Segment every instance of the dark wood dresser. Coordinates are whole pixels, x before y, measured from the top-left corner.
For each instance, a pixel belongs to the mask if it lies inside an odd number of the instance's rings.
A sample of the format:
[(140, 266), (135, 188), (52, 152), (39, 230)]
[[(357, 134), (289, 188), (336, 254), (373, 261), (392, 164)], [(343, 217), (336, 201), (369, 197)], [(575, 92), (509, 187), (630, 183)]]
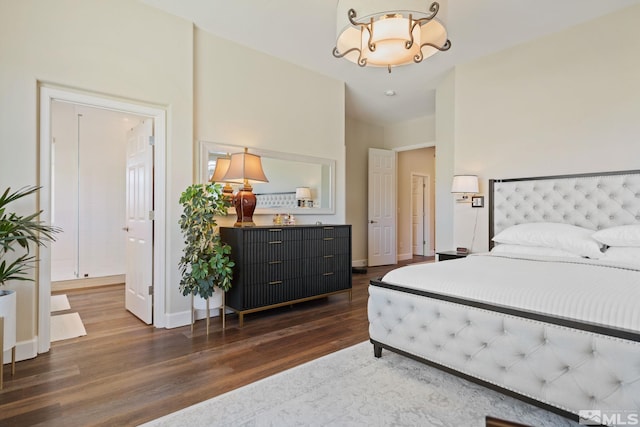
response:
[(239, 314), (239, 326), (243, 326), (244, 314), (346, 292), (351, 300), (351, 225), (298, 225), (290, 226), (220, 227), (221, 239), (232, 247), (231, 257), (235, 263), (232, 287), (226, 294), (225, 305)]

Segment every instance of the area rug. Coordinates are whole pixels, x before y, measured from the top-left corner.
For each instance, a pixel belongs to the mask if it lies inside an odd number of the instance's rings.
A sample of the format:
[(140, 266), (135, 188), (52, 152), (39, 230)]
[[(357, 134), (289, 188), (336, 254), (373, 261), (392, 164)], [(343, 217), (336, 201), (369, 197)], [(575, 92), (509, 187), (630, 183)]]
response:
[(176, 412), (145, 424), (144, 427), (187, 426), (393, 426), (484, 427), (486, 415), (534, 426), (547, 427), (578, 426), (575, 422), (412, 360), (384, 350), (380, 359), (374, 357), (371, 343), (365, 342), (318, 359)]
[(83, 336), (87, 334), (84, 326), (78, 312), (64, 314), (51, 316), (50, 328), (51, 336), (51, 342), (59, 341), (72, 338)]
[(63, 294), (63, 295), (51, 295), (50, 310), (51, 312), (62, 311), (71, 309), (67, 296)]

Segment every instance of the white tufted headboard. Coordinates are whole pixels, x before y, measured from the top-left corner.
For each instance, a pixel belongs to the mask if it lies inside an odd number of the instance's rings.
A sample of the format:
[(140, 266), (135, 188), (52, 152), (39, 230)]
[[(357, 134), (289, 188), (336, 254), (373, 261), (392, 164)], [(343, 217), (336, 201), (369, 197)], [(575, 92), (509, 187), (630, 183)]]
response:
[(602, 173), (499, 180), (493, 179), (489, 181), (489, 241), (492, 248), (492, 237), (507, 227), (521, 223), (536, 222), (551, 222), (566, 223), (596, 230), (621, 225), (640, 223), (640, 170), (609, 172)]

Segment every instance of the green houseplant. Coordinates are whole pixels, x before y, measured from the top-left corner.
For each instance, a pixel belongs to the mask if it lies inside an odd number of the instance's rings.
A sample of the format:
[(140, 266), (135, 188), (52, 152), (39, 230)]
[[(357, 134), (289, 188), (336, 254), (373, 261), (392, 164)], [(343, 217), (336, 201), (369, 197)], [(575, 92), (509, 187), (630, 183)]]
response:
[[(42, 210), (26, 216), (21, 216), (15, 213), (7, 211), (7, 205), (34, 193), (40, 188), (36, 186), (22, 188), (12, 193), (10, 188), (6, 189), (0, 198), (0, 285), (4, 285), (9, 280), (34, 280), (27, 276), (27, 271), (32, 267), (36, 257), (30, 254), (30, 245), (42, 246), (48, 241), (54, 240), (53, 235), (61, 230), (59, 228), (45, 225), (37, 219)], [(10, 253), (14, 255), (12, 260), (8, 260)], [(18, 255), (18, 251), (23, 252)]]
[(181, 194), (180, 201), (183, 208), (183, 212), (179, 221), (185, 244), (179, 266), (182, 277), (180, 283), (180, 289), (183, 295), (197, 295), (207, 300), (207, 320), (209, 315), (208, 302), (216, 287), (226, 292), (231, 286), (234, 263), (229, 256), (231, 252), (231, 247), (220, 240), (215, 215), (226, 215), (230, 202), (223, 194), (221, 185), (213, 183), (191, 185)]
[[(7, 205), (35, 193), (40, 187), (34, 186), (21, 188), (13, 193), (8, 187), (0, 197), (0, 286), (4, 285), (10, 280), (33, 281), (34, 279), (28, 275), (28, 271), (32, 268), (36, 260), (30, 252), (32, 245), (43, 246), (46, 242), (54, 239), (53, 235), (61, 230), (59, 228), (46, 225), (37, 219), (42, 210), (26, 216), (22, 216), (8, 210)], [(13, 349), (12, 373), (14, 369), (15, 358), (16, 320), (16, 296), (14, 290), (0, 290), (0, 322), (2, 342), (0, 342), (0, 352), (9, 348)], [(0, 370), (2, 367), (2, 358), (0, 353)], [(2, 375), (0, 375), (0, 388), (2, 388)]]

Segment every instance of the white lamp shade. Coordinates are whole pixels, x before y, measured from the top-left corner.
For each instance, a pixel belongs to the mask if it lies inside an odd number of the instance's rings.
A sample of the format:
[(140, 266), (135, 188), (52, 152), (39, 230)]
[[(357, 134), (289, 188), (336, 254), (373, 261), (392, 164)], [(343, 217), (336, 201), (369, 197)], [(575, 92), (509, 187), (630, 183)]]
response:
[(224, 182), (223, 179), (227, 172), (230, 164), (230, 158), (224, 157), (217, 157), (215, 167), (212, 175), (209, 182)]
[(297, 187), (296, 190), (296, 194), (295, 196), (297, 200), (306, 200), (311, 199), (311, 192), (309, 187)]
[(478, 177), (475, 175), (455, 175), (452, 182), (451, 193), (472, 193), (474, 194), (479, 192)]
[(235, 183), (237, 184), (242, 183), (242, 179), (234, 180), (225, 180), (224, 178), (228, 171), (231, 161), (230, 157), (218, 157), (216, 160), (215, 167), (211, 177), (209, 181), (216, 183)]
[[(421, 25), (416, 25), (412, 32), (413, 36), (413, 45), (408, 50), (405, 46), (405, 42), (411, 39), (409, 32), (409, 14), (415, 20), (431, 15), (430, 11), (424, 11), (425, 3), (420, 0), (397, 0), (393, 2), (386, 0), (351, 0), (347, 1), (339, 1), (337, 9), (337, 37), (336, 46), (339, 53), (347, 52), (354, 48), (359, 49), (347, 53), (344, 58), (357, 64), (360, 56), (366, 60), (366, 65), (380, 67), (396, 66), (413, 63), (415, 57), (420, 51), (421, 43), (431, 43), (437, 46), (443, 46), (447, 41), (447, 33), (446, 29), (439, 20), (435, 18)], [(360, 27), (355, 27), (349, 22), (348, 15), (349, 8), (355, 10), (356, 14), (355, 21), (361, 23), (367, 23), (373, 18), (373, 36), (370, 41), (369, 31), (361, 31)], [(423, 60), (438, 52), (438, 49), (425, 45), (422, 49)], [(368, 46), (369, 41), (376, 43), (376, 51), (371, 51)]]
[(227, 182), (235, 180), (246, 180), (258, 182), (269, 182), (263, 171), (260, 155), (259, 156), (245, 152), (231, 154), (230, 163), (227, 172), (222, 178), (224, 182)]

